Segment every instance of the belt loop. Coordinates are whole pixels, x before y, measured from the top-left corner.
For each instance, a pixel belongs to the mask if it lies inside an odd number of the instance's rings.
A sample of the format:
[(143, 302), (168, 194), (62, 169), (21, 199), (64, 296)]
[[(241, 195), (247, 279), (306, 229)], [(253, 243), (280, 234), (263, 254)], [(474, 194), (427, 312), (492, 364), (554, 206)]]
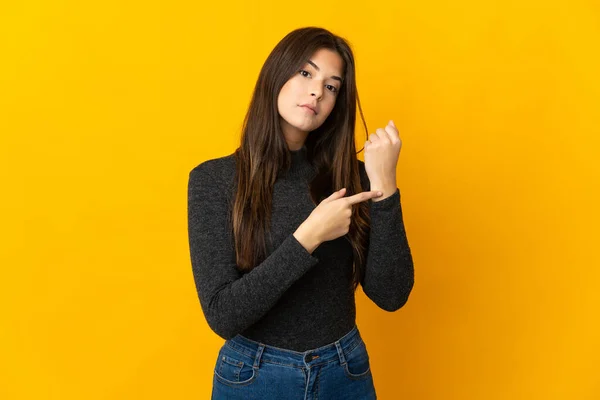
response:
[(258, 369), (260, 364), (260, 360), (265, 347), (265, 345), (261, 343), (260, 342), (256, 353), (256, 354), (253, 366), (254, 369)]
[(344, 355), (343, 350), (339, 341), (339, 340), (335, 342), (335, 343), (340, 360), (340, 364), (343, 365), (346, 363)]

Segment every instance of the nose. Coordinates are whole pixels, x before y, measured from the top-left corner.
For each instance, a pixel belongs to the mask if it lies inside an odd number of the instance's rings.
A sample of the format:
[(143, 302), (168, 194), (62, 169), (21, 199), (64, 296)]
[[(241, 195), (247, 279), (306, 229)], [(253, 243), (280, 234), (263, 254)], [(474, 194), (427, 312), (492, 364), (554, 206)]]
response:
[(321, 98), (323, 93), (323, 89), (321, 84), (319, 82), (317, 85), (312, 87), (311, 90), (311, 96), (315, 96), (319, 101)]

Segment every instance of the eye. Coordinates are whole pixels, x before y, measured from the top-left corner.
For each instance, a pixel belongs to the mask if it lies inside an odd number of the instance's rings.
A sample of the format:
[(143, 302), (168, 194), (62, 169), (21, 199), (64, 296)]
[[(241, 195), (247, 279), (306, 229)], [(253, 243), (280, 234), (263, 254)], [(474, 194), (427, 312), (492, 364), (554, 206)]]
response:
[[(335, 93), (339, 90), (334, 86), (332, 85), (326, 85), (326, 86), (330, 92)], [(302, 69), (298, 71), (302, 76), (306, 77), (310, 76), (310, 73), (307, 71)]]

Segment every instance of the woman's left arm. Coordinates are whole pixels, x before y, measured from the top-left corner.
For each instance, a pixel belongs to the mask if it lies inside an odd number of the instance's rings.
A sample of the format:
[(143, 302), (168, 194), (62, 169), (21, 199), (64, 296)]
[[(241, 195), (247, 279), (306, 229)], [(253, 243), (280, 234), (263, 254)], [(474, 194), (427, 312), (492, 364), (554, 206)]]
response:
[(359, 161), (359, 171), (362, 178), (369, 190), (380, 190), (385, 194), (379, 199), (369, 201), (371, 222), (365, 272), (361, 285), (365, 294), (381, 308), (387, 311), (395, 311), (402, 307), (407, 301), (414, 284), (414, 272), (413, 261), (404, 224), (400, 199), (400, 193), (396, 183), (396, 168), (402, 143), (394, 123), (391, 120), (385, 128), (381, 128), (369, 136), (369, 140), (365, 144), (365, 162)]

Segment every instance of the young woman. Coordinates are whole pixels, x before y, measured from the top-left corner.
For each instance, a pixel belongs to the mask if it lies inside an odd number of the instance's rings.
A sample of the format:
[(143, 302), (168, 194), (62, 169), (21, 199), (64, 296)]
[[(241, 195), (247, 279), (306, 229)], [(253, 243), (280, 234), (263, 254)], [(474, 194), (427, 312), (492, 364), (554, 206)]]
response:
[(395, 311), (405, 304), (413, 287), (414, 277), (412, 258), (405, 231), (396, 179), (396, 168), (401, 146), (399, 135), (393, 122), (369, 135), (364, 147), (364, 162), (357, 160), (354, 129), (358, 96), (356, 87), (354, 58), (350, 47), (344, 39), (322, 28), (308, 27), (292, 31), (277, 44), (262, 67), (244, 123), (240, 147), (231, 155), (202, 162), (190, 172), (188, 192), (189, 238), (192, 267), (201, 307), (211, 330), (226, 340), (219, 352), (214, 371), (212, 399), (376, 399), (367, 349), (356, 326), (355, 291), (359, 283), (367, 297), (384, 310)]

